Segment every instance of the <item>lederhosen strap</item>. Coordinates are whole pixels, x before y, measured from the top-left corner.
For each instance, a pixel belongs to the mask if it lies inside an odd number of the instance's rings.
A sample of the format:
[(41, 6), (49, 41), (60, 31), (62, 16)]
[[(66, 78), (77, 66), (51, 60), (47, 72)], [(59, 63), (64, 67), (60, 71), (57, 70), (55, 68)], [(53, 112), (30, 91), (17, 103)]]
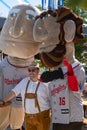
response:
[(35, 92), (35, 107), (38, 107), (39, 112), (41, 112), (38, 100), (37, 95), (37, 91), (39, 87), (40, 83), (41, 82), (38, 82)]
[(26, 95), (29, 83), (30, 83), (30, 80), (28, 80), (25, 91), (24, 103), (24, 108), (26, 109), (25, 105), (26, 103)]
[(38, 111), (41, 112), (40, 109), (40, 108), (37, 97), (37, 91), (39, 87), (40, 83), (41, 82), (38, 82), (35, 92), (36, 93), (27, 93), (28, 85), (29, 87), (30, 80), (28, 80), (25, 91), (25, 97), (24, 102), (24, 106), (25, 108), (26, 98), (32, 99), (35, 98), (35, 107), (38, 107)]

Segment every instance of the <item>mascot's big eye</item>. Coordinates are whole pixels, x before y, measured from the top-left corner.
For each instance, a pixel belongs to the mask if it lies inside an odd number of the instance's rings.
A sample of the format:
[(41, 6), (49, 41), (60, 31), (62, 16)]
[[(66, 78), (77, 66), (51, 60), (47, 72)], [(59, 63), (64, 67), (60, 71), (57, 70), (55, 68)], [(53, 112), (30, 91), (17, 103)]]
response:
[(27, 14), (26, 17), (27, 20), (34, 19), (34, 16), (29, 14)]
[(9, 17), (11, 20), (14, 19), (15, 16), (16, 18), (17, 14), (18, 13), (11, 13), (10, 12)]

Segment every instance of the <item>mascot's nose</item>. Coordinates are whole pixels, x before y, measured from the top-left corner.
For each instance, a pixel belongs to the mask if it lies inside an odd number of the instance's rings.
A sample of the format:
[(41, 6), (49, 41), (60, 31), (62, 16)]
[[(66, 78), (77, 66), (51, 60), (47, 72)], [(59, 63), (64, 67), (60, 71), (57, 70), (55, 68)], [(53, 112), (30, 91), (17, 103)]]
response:
[(22, 26), (23, 24), (23, 19), (22, 15), (18, 15), (16, 18), (12, 27), (10, 27), (9, 32), (10, 36), (11, 36), (15, 38), (21, 37), (23, 35), (24, 31)]

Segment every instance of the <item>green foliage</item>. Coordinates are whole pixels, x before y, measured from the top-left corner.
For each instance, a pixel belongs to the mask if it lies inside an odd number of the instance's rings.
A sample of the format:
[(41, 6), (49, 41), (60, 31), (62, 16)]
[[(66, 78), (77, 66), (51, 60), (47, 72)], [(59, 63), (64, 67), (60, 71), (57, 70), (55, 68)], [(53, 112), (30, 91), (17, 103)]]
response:
[(40, 5), (38, 5), (37, 8), (41, 10), (42, 10), (42, 6)]
[(87, 65), (87, 51), (86, 49), (85, 51), (86, 47), (84, 47), (84, 43), (86, 43), (87, 42), (87, 38), (82, 39), (84, 40), (78, 42), (78, 43), (75, 44), (75, 55), (76, 59), (77, 59), (81, 62)]
[(42, 60), (35, 59), (36, 62), (39, 63), (40, 68), (41, 72), (41, 73), (46, 70), (48, 70), (48, 68), (43, 65), (41, 61)]
[[(87, 0), (64, 0), (64, 5), (72, 9), (73, 11), (74, 12), (79, 16), (83, 18), (83, 22), (87, 24)], [(87, 50), (85, 49), (87, 49), (85, 46), (84, 48), (84, 43), (87, 42), (87, 38), (82, 39), (84, 40), (78, 42), (78, 43), (75, 44), (75, 55), (78, 60), (83, 63), (87, 66)]]
[[(64, 0), (64, 5), (72, 9), (74, 13), (75, 13), (79, 16), (83, 18), (84, 23), (87, 23), (87, 9), (86, 11), (87, 8), (84, 8), (84, 5), (82, 8), (81, 4), (83, 3), (82, 0)], [(86, 5), (87, 7), (87, 3), (86, 1)], [(83, 0), (83, 1), (84, 1), (85, 0)]]
[(79, 4), (80, 1), (81, 3), (81, 0), (64, 0), (64, 5), (65, 5), (69, 7), (74, 7)]
[(87, 9), (87, 0), (64, 0), (64, 4), (67, 6), (72, 8), (73, 7), (77, 7)]

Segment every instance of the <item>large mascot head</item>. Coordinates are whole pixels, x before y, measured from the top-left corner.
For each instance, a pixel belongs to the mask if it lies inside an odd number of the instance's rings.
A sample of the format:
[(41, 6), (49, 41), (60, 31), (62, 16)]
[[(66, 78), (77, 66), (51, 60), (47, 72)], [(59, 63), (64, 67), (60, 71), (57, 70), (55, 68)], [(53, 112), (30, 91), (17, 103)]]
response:
[(5, 23), (1, 32), (0, 39), (0, 49), (6, 54), (13, 57), (23, 58), (24, 59), (29, 58), (29, 57), (34, 55), (37, 54), (40, 43), (41, 42), (35, 42), (33, 38), (33, 27), (35, 19), (36, 16), (40, 14), (39, 8), (38, 10), (36, 7), (33, 7), (29, 5), (19, 5), (14, 7), (10, 10), (8, 17), (5, 22)]
[[(39, 53), (42, 63), (46, 66), (50, 68), (55, 67), (56, 67), (62, 63), (64, 55), (66, 55), (69, 60), (71, 59), (71, 55), (74, 55), (74, 43), (83, 38), (82, 29), (83, 20), (78, 16), (70, 9), (64, 6), (63, 7), (59, 7), (56, 11), (49, 10), (45, 12), (42, 12), (40, 16), (38, 17), (37, 18), (34, 28), (34, 38), (37, 42), (38, 41), (42, 40), (42, 45), (41, 43), (40, 48), (40, 55)], [(44, 25), (48, 32), (48, 36), (46, 40), (44, 40), (40, 39), (40, 32), (38, 36), (38, 32), (36, 35), (36, 32), (40, 26), (39, 26), (38, 22), (43, 21)]]

